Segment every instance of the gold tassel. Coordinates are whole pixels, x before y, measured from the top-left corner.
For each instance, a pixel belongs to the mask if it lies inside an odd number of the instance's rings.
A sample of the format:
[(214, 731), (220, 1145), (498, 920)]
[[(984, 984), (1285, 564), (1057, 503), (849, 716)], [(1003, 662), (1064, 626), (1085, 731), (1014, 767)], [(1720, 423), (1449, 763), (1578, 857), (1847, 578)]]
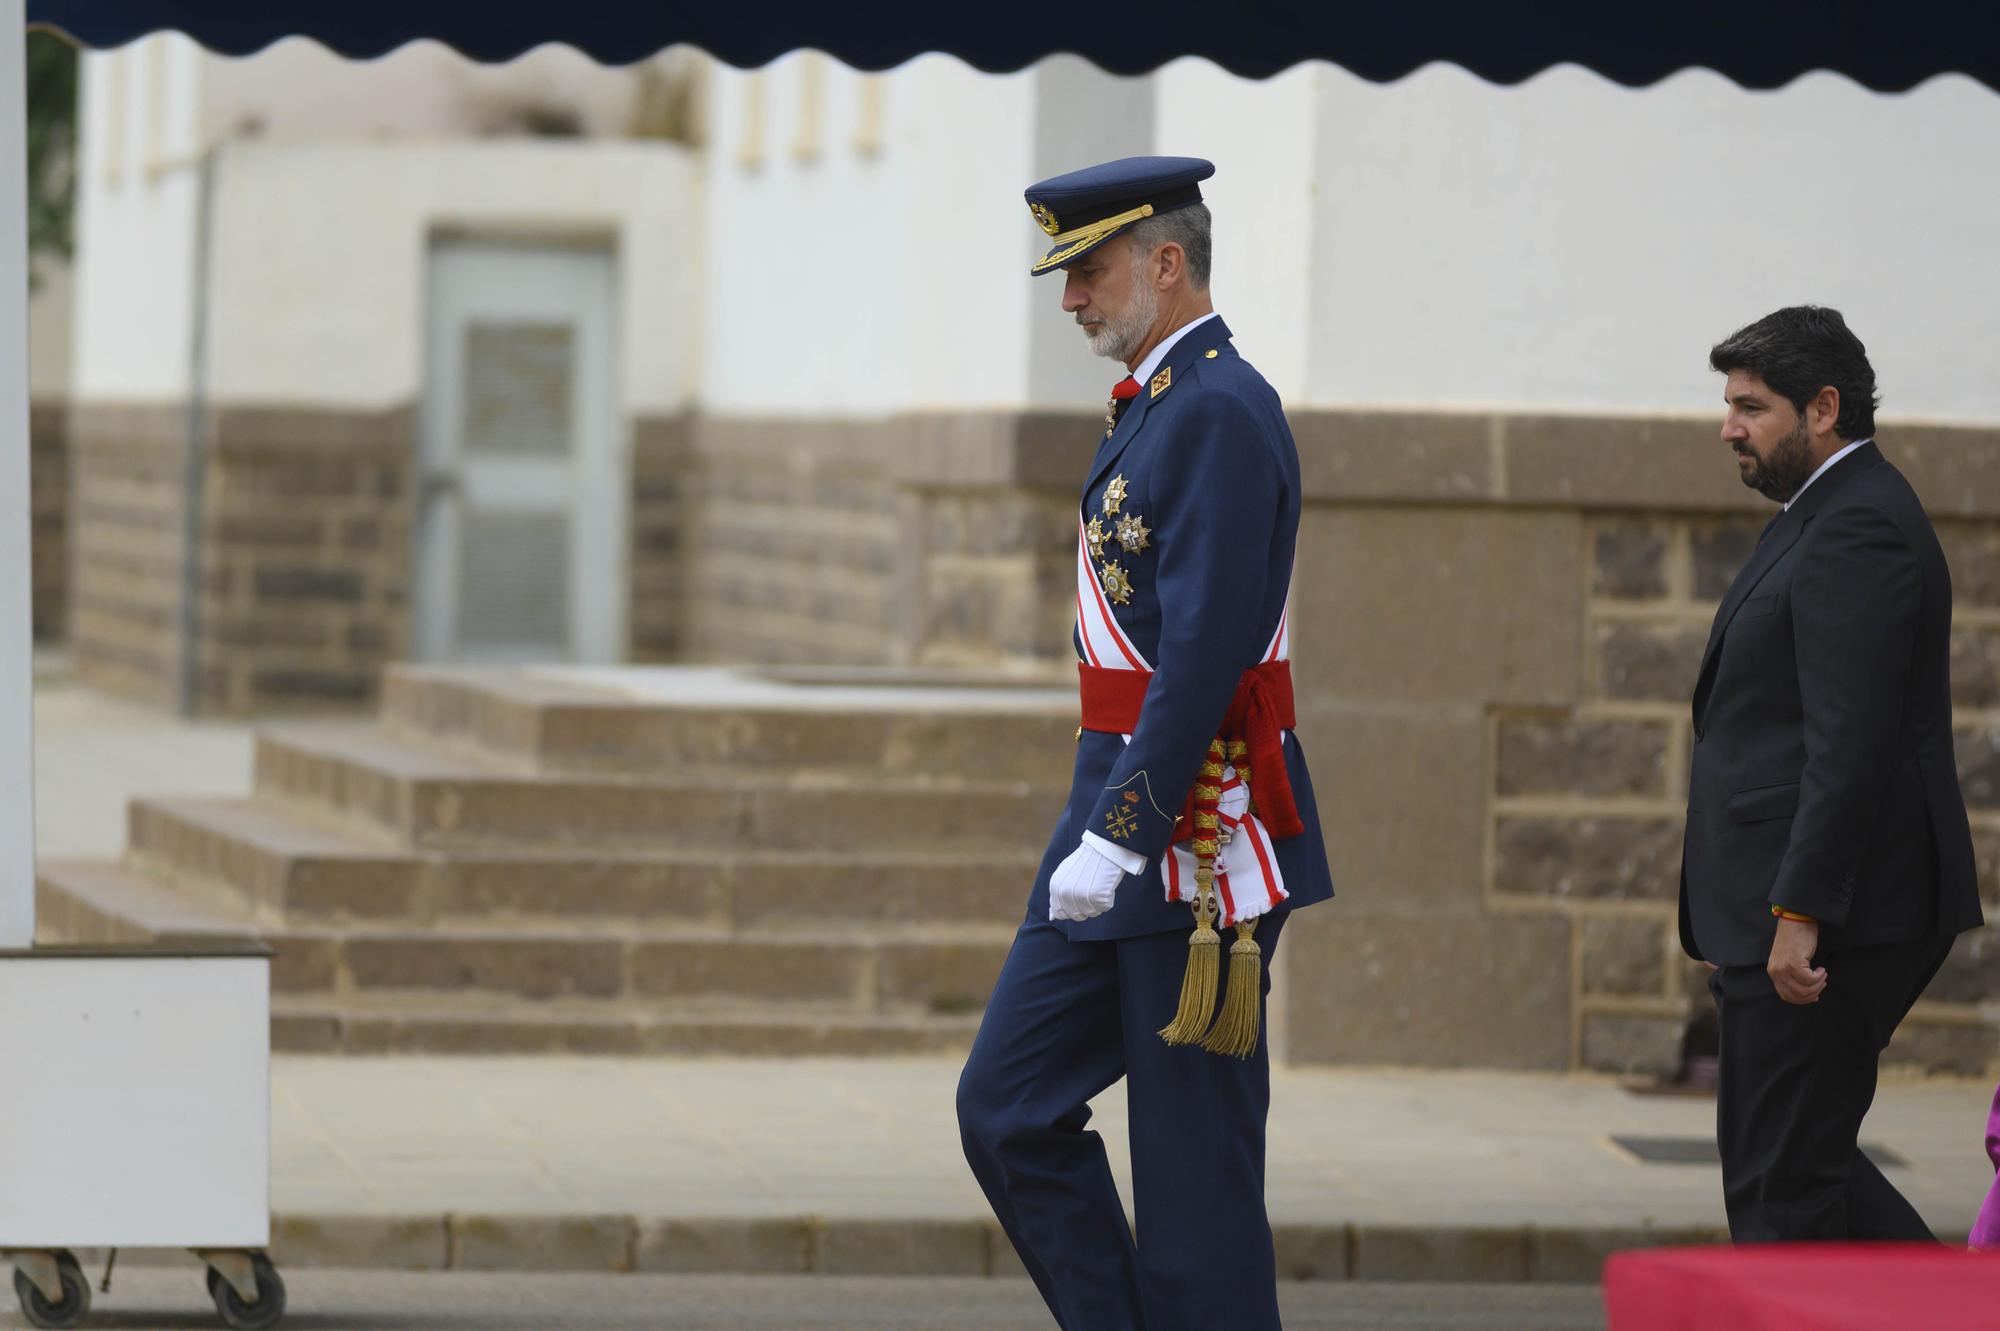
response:
[(1240, 921), (1235, 927), (1237, 936), (1231, 947), (1227, 986), (1220, 1016), (1201, 1044), (1205, 1050), (1219, 1055), (1248, 1058), (1258, 1046), (1261, 1020), (1261, 949), (1254, 937), (1255, 919)]
[(1215, 1010), (1220, 969), (1220, 939), (1212, 923), (1220, 916), (1214, 886), (1214, 864), (1219, 851), (1219, 817), (1217, 809), (1223, 772), (1224, 746), (1217, 738), (1200, 768), (1192, 798), (1194, 825), (1192, 849), (1196, 859), (1196, 895), (1192, 906), (1196, 925), (1189, 938), (1189, 954), (1175, 1018), (1157, 1033), (1170, 1046), (1192, 1045), (1202, 1039)]
[(1212, 925), (1211, 896), (1212, 862), (1204, 858), (1197, 870), (1198, 893), (1194, 905), (1196, 925), (1189, 939), (1189, 953), (1176, 1014), (1172, 1022), (1157, 1033), (1168, 1045), (1177, 1046), (1192, 1044), (1200, 1040), (1208, 1027), (1215, 1008), (1219, 974), (1220, 947), (1218, 934)]

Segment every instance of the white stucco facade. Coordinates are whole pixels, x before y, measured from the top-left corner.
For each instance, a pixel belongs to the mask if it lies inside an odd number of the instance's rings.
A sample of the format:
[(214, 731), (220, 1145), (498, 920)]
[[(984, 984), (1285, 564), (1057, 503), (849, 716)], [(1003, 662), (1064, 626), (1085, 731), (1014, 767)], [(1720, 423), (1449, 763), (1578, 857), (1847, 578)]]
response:
[(185, 395), (189, 374), (199, 176), (189, 165), (198, 147), (194, 128), (201, 52), (186, 38), (166, 34), (114, 52), (86, 54), (81, 63), (75, 238), (72, 391), (80, 399), (172, 399)]
[[(412, 47), (378, 64), (347, 63), (308, 43), (288, 43), (247, 61), (221, 60), (171, 35), (85, 58), (73, 373), (76, 395), (87, 400), (172, 400), (189, 392), (204, 154), (213, 176), (208, 235), (206, 391), (217, 401), (384, 409), (409, 404), (421, 393), (425, 257), (431, 237), (467, 234), (531, 244), (591, 245), (612, 251), (623, 279), (619, 329), (621, 404), (630, 411), (678, 411), (693, 388), (700, 180), (689, 148), (657, 139), (472, 137), (473, 119), (504, 99), (505, 80), (434, 46)], [(635, 73), (600, 70), (572, 52), (543, 51), (509, 67), (525, 105), (573, 103), (610, 124), (630, 100)], [(300, 107), (328, 107), (322, 133), (307, 133)], [(380, 117), (399, 106), (407, 133), (384, 134)], [(262, 126), (254, 136), (226, 130), (249, 119)]]
[(502, 237), (530, 244), (581, 244), (609, 248), (622, 274), (619, 331), (621, 402), (631, 411), (673, 411), (686, 404), (691, 386), (693, 278), (697, 181), (686, 151), (672, 145), (611, 141), (575, 143), (510, 142), (231, 146), (220, 157), (213, 260), (211, 390), (219, 400), (387, 408), (411, 402), (421, 387), (426, 253), (429, 237), (461, 234)]
[[(2000, 378), (1986, 372), (2000, 332), (1992, 235), (2000, 231), (2000, 96), (1959, 77), (1890, 97), (1825, 74), (1756, 94), (1700, 70), (1636, 91), (1568, 67), (1506, 89), (1440, 65), (1382, 87), (1320, 64), (1254, 83), (1184, 60), (1144, 80), (1116, 80), (1071, 57), (995, 77), (935, 55), (874, 76), (801, 52), (752, 73), (712, 67), (701, 77), (701, 148), (628, 137), (645, 72), (597, 69), (571, 51), (543, 51), (498, 70), (479, 70), (432, 45), (359, 66), (296, 42), (244, 61), (221, 61), (172, 36), (86, 59), (73, 378), (80, 397), (178, 397), (187, 387), (201, 152), (216, 151), (209, 390), (227, 400), (389, 405), (419, 393), (423, 247), (440, 230), (606, 242), (619, 259), (621, 399), (629, 410), (813, 416), (1094, 405), (1112, 368), (1089, 358), (1060, 303), (1059, 279), (1026, 275), (1040, 240), (1019, 197), (1029, 180), (1126, 152), (1192, 153), (1216, 159), (1216, 304), (1291, 404), (1703, 412), (1715, 400), (1706, 347), (1776, 305), (1808, 300), (1840, 305), (1875, 357), (1887, 409), (1898, 416), (2000, 421)], [(494, 106), (569, 106), (585, 137), (531, 138), (494, 127)]]
[(1811, 75), (1776, 93), (1747, 92), (1708, 72), (1687, 72), (1645, 90), (1627, 90), (1577, 68), (1555, 69), (1517, 88), (1496, 88), (1452, 67), (1432, 67), (1385, 88), (1330, 69), (1322, 77), (1314, 160), (1313, 331), (1305, 399), (1315, 404), (1527, 405), (1608, 409), (1712, 408), (1720, 394), (1705, 364), (1706, 348), (1736, 327), (1781, 305), (1808, 302), (1839, 306), (1870, 349), (1888, 410), (1900, 416), (2000, 420), (2000, 379), (1988, 372), (2000, 337), (2000, 307), (1990, 298), (2000, 271), (2000, 97), (1965, 78), (1938, 78), (1905, 95), (1874, 95), (1835, 75)]
[[(2000, 381), (1986, 371), (2000, 336), (2000, 307), (1987, 297), (2000, 276), (2000, 97), (1965, 78), (1938, 78), (1905, 95), (1873, 94), (1835, 75), (1810, 76), (1779, 92), (1748, 92), (1703, 71), (1635, 91), (1571, 67), (1504, 89), (1443, 65), (1383, 87), (1328, 66), (1303, 66), (1260, 84), (1189, 59), (1133, 84), (1057, 58), (1016, 76), (982, 76), (933, 57), (885, 77), (892, 129), (881, 160), (862, 164), (769, 151), (752, 168), (740, 160), (746, 90), (759, 84), (778, 147), (800, 116), (798, 56), (760, 73), (719, 78), (710, 174), (710, 289), (730, 293), (706, 308), (704, 404), (718, 410), (838, 413), (910, 406), (1072, 405), (1093, 400), (1105, 375), (1059, 310), (1056, 278), (1014, 280), (1040, 236), (1027, 225), (1019, 189), (1031, 179), (1126, 152), (1207, 155), (1220, 169), (1205, 191), (1216, 216), (1215, 299), (1249, 354), (1293, 404), (1706, 412), (1716, 399), (1705, 350), (1737, 326), (1785, 303), (1838, 305), (1869, 346), (1893, 414), (1947, 420), (2000, 420)], [(805, 372), (776, 385), (762, 369), (766, 309), (783, 307), (805, 349)], [(895, 329), (886, 313), (924, 301), (934, 313)], [(843, 100), (829, 95), (827, 143), (837, 144)]]
[(1031, 80), (982, 76), (944, 57), (922, 58), (885, 77), (857, 74), (816, 53), (799, 53), (757, 71), (719, 70), (712, 83), (712, 141), (707, 155), (701, 401), (707, 410), (747, 414), (881, 414), (909, 407), (1009, 406), (1026, 392), (1023, 322), (1028, 305), (1018, 219), (977, 203), (995, 180), (1016, 178), (1029, 167), (1023, 125), (1031, 118)]

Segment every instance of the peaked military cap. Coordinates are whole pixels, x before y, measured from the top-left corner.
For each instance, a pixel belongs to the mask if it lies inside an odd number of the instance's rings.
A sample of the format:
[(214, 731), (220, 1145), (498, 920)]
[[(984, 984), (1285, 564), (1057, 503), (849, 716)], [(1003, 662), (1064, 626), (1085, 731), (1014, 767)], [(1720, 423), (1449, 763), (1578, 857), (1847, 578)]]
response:
[(1215, 174), (1212, 162), (1188, 157), (1130, 157), (1053, 177), (1030, 186), (1024, 193), (1034, 219), (1051, 239), (1053, 248), (1030, 269), (1034, 276), (1049, 272), (1084, 255), (1138, 221), (1184, 208), (1202, 201), (1198, 183)]

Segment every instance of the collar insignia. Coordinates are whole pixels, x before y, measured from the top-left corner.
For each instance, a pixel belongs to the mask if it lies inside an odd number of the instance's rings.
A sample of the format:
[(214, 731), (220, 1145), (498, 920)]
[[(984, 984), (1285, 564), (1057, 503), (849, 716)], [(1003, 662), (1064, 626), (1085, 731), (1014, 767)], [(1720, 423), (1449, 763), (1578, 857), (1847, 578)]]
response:
[(1150, 383), (1150, 394), (1149, 399), (1156, 398), (1170, 388), (1172, 380), (1171, 367), (1162, 369), (1153, 378)]

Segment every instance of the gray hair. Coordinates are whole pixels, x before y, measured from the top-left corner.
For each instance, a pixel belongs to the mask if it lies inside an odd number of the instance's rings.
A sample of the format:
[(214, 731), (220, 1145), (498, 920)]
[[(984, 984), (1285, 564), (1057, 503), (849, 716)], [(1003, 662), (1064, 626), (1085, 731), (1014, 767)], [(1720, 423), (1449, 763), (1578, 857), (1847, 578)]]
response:
[(1136, 259), (1150, 254), (1161, 245), (1170, 242), (1179, 245), (1184, 253), (1191, 286), (1198, 291), (1205, 291), (1209, 286), (1212, 255), (1211, 231), (1212, 217), (1206, 203), (1197, 202), (1187, 207), (1144, 219), (1134, 224), (1127, 233)]

